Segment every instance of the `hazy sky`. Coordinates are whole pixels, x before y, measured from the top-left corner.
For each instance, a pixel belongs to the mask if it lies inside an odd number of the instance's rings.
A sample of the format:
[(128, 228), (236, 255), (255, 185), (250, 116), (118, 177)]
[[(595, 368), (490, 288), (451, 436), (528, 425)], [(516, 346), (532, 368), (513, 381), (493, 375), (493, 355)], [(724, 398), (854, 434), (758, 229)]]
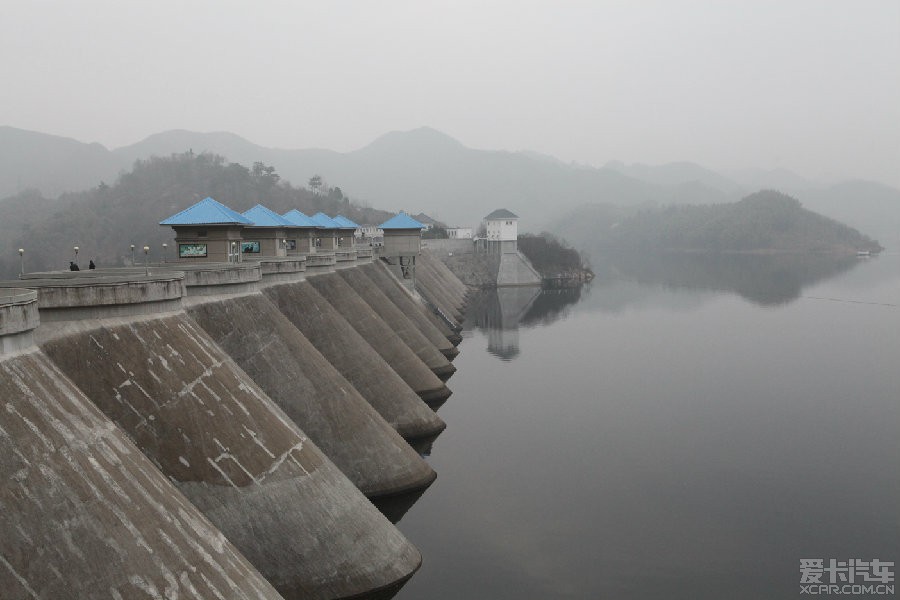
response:
[(249, 2), (197, 1), (1, 0), (0, 27), (0, 123), (118, 147), (163, 130), (231, 131), (262, 145), (292, 148), (321, 147), (344, 151), (360, 148), (384, 132), (432, 126), (477, 149), (537, 150), (566, 160), (601, 165), (611, 159), (652, 164), (687, 159), (715, 168), (785, 167), (813, 177), (860, 176), (900, 184), (900, 0), (522, 1), (389, 1)]

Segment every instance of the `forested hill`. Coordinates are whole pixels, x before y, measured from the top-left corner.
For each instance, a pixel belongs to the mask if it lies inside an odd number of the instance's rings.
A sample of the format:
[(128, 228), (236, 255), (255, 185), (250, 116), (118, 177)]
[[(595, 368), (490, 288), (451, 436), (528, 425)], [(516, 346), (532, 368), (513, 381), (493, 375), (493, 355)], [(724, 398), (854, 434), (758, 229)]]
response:
[[(568, 232), (565, 220), (556, 226), (556, 232), (566, 236), (578, 246), (592, 250), (616, 248), (631, 250), (757, 252), (836, 252), (881, 251), (881, 245), (853, 228), (803, 208), (798, 200), (776, 191), (767, 190), (750, 195), (735, 203), (708, 205), (686, 205), (627, 212), (604, 206), (592, 220), (594, 226), (576, 233), (574, 228)], [(574, 216), (566, 221), (573, 223), (582, 220), (582, 216)]]
[(296, 188), (282, 181), (274, 168), (257, 162), (252, 168), (226, 161), (219, 155), (185, 153), (162, 158), (156, 157), (136, 162), (133, 170), (122, 174), (113, 185), (102, 184), (85, 192), (65, 194), (57, 200), (48, 200), (32, 190), (0, 201), (0, 278), (13, 278), (19, 271), (18, 248), (25, 248), (25, 268), (30, 271), (66, 268), (73, 255), (72, 246), (80, 246), (79, 258), (84, 264), (92, 257), (99, 266), (121, 265), (130, 260), (130, 244), (151, 246), (151, 260), (160, 260), (162, 243), (173, 241), (172, 229), (159, 226), (159, 222), (207, 196), (211, 196), (238, 211), (243, 211), (258, 203), (280, 213), (296, 208), (308, 214), (322, 211), (330, 215), (339, 213), (359, 223), (380, 223), (390, 217), (389, 213), (359, 206), (349, 200), (338, 187), (321, 189), (316, 193), (304, 188)]

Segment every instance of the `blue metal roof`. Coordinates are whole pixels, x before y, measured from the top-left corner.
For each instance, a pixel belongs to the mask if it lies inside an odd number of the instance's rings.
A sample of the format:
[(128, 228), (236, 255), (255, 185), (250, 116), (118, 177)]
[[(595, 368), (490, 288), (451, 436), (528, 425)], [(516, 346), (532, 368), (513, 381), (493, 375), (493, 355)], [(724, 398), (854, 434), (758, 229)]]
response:
[(379, 226), (382, 229), (424, 229), (425, 225), (414, 219), (404, 212), (400, 212), (399, 214), (386, 221)]
[(292, 226), (292, 223), (280, 215), (260, 204), (258, 204), (241, 214), (252, 221), (253, 226), (264, 227), (279, 227)]
[(233, 224), (252, 225), (251, 221), (247, 218), (210, 197), (207, 197), (188, 208), (160, 222), (160, 225), (172, 225)]
[(342, 227), (325, 214), (320, 212), (312, 216), (311, 219), (316, 225), (317, 227), (325, 229), (339, 229)]
[(306, 215), (297, 209), (293, 209), (281, 215), (293, 226), (298, 227), (308, 227), (312, 228), (318, 226)]
[(337, 215), (331, 219), (339, 224), (343, 228), (351, 228), (356, 229), (360, 227), (358, 224), (347, 218), (341, 215)]

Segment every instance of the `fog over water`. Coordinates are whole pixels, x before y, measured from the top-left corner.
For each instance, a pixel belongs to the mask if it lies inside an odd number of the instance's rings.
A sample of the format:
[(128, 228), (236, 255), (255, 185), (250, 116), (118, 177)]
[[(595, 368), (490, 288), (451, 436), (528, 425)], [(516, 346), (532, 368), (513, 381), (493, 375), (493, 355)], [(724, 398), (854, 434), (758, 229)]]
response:
[[(900, 482), (897, 477), (900, 416), (900, 254), (826, 268), (821, 265), (752, 265), (741, 259), (729, 269), (755, 272), (756, 290), (735, 290), (725, 261), (680, 270), (693, 276), (652, 277), (652, 269), (623, 268), (583, 289), (545, 293), (522, 304), (523, 292), (511, 300), (490, 293), (476, 300), (452, 381), (454, 395), (439, 411), (449, 428), (435, 441), (429, 459), (440, 477), (398, 524), (423, 553), (424, 565), (398, 598), (796, 598), (799, 594), (799, 558), (900, 560)], [(505, 310), (521, 316), (518, 326), (499, 318)]]

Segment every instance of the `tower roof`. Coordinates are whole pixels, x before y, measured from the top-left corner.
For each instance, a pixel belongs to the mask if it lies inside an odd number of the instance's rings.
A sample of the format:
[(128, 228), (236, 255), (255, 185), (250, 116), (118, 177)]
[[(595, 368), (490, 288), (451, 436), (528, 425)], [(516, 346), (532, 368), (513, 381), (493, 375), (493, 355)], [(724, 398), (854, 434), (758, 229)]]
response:
[(378, 226), (383, 230), (393, 229), (424, 229), (425, 225), (414, 219), (404, 212), (401, 211), (400, 213)]
[(253, 226), (262, 227), (280, 227), (291, 226), (292, 223), (280, 215), (260, 204), (258, 204), (241, 214), (252, 221)]
[(202, 225), (229, 224), (252, 225), (251, 220), (237, 212), (220, 203), (211, 197), (207, 197), (182, 211), (160, 222), (160, 225)]
[(355, 229), (360, 227), (358, 224), (347, 218), (341, 215), (337, 215), (331, 219), (337, 223), (343, 228), (350, 228)]
[(502, 208), (493, 211), (484, 218), (484, 220), (507, 219), (518, 219), (519, 217), (510, 211), (504, 208)]
[(296, 209), (292, 209), (282, 215), (293, 227), (306, 227), (313, 228), (317, 226), (315, 222), (310, 219), (307, 215)]
[(325, 214), (320, 212), (312, 216), (311, 219), (317, 227), (325, 229), (337, 229), (341, 228), (338, 224)]

